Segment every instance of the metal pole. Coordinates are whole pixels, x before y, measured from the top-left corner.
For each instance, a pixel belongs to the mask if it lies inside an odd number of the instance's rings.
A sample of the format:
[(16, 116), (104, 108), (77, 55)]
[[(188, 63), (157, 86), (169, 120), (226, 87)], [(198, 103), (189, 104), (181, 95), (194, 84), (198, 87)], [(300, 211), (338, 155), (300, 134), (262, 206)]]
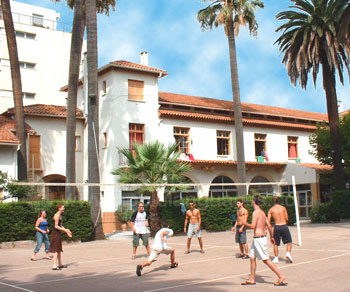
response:
[(299, 207), (297, 198), (296, 187), (295, 180), (295, 176), (292, 176), (293, 193), (294, 199), (295, 211), (297, 227), (298, 237), (299, 246), (302, 246), (301, 237), (300, 225), (299, 216)]

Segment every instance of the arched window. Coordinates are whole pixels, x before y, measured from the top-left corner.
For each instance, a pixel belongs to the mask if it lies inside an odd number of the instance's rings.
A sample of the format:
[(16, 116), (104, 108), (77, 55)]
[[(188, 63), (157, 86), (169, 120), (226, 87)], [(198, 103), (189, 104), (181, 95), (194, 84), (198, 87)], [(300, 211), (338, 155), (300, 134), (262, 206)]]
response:
[[(209, 196), (212, 197), (233, 197), (237, 196), (237, 187), (232, 185), (228, 186), (223, 185), (221, 186), (211, 186), (209, 192)], [(226, 176), (218, 176), (211, 182), (214, 184), (220, 184), (233, 183), (235, 182), (228, 177)]]
[[(263, 185), (251, 185), (249, 188), (249, 192), (251, 192), (253, 190), (260, 194), (261, 195), (273, 195), (274, 193), (274, 191), (272, 185), (269, 185), (265, 184)], [(251, 181), (251, 183), (268, 183), (269, 181), (268, 179), (262, 176), (255, 176)]]
[[(175, 192), (171, 193), (167, 193), (167, 190), (165, 196), (166, 200), (181, 200), (187, 198), (197, 198), (198, 189), (194, 186), (192, 186), (184, 190), (178, 190)], [(186, 177), (185, 180), (184, 184), (188, 183), (189, 184), (194, 183), (190, 178)]]

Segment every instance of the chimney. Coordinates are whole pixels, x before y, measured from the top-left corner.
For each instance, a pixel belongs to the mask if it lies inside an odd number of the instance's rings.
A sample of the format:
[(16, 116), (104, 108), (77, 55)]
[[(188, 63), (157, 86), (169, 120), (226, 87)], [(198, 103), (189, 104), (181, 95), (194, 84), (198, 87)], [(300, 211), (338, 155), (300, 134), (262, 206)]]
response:
[(148, 52), (144, 51), (142, 53), (141, 51), (140, 57), (140, 61), (141, 65), (148, 66)]

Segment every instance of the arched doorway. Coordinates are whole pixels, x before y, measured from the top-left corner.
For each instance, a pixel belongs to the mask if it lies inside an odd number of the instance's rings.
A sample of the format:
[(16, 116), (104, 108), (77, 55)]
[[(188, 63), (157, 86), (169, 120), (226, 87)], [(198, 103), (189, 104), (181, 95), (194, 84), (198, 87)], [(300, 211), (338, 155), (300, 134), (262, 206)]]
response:
[[(166, 193), (165, 196), (166, 200), (170, 201), (177, 200), (181, 200), (187, 198), (197, 198), (198, 194), (198, 190), (197, 187), (193, 186), (192, 186), (184, 190), (177, 190), (176, 192), (170, 193)], [(192, 184), (194, 183), (190, 178), (186, 177), (184, 184)]]
[[(235, 186), (227, 186), (223, 185), (221, 186), (211, 186), (209, 192), (209, 196), (214, 198), (227, 197), (233, 197), (237, 196), (237, 187)], [(221, 184), (234, 183), (234, 181), (230, 178), (226, 176), (216, 176), (212, 182), (214, 184)]]
[[(46, 187), (45, 188), (45, 195), (46, 199), (51, 200), (64, 200), (65, 198), (65, 187), (63, 186), (48, 186)], [(50, 175), (43, 177), (44, 182), (47, 183), (65, 183), (65, 177), (61, 175), (55, 174), (51, 175)]]
[[(253, 192), (252, 191), (256, 192), (261, 195), (274, 195), (274, 191), (272, 185), (269, 185), (266, 184), (262, 185), (251, 185), (249, 188), (249, 193)], [(266, 177), (262, 176), (255, 176), (251, 181), (251, 183), (266, 183), (270, 182)]]

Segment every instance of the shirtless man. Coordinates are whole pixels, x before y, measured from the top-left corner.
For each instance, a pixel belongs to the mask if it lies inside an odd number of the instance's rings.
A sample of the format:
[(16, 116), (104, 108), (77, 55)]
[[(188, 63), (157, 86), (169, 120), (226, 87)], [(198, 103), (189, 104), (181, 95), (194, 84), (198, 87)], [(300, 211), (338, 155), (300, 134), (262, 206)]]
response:
[(237, 213), (237, 219), (233, 228), (232, 227), (232, 231), (236, 233), (235, 237), (236, 243), (239, 243), (240, 251), (240, 255), (239, 257), (243, 259), (247, 259), (249, 258), (248, 253), (248, 247), (246, 235), (246, 231), (247, 227), (243, 225), (243, 222), (246, 222), (248, 219), (248, 211), (244, 208), (244, 204), (243, 200), (239, 199), (236, 204), (238, 208)]
[(189, 218), (189, 222), (187, 236), (188, 237), (187, 242), (187, 249), (184, 254), (189, 254), (190, 250), (191, 240), (194, 234), (198, 238), (200, 247), (200, 252), (204, 254), (203, 246), (203, 242), (201, 236), (201, 215), (199, 210), (195, 208), (194, 202), (190, 200), (189, 204), (190, 208), (191, 209), (186, 212), (186, 217), (184, 225), (184, 232), (186, 233), (188, 220)]
[(289, 229), (287, 225), (288, 221), (288, 215), (287, 211), (285, 207), (279, 204), (279, 197), (275, 196), (274, 195), (273, 200), (274, 205), (268, 212), (268, 222), (271, 223), (271, 218), (273, 218), (275, 223), (274, 228), (274, 238), (275, 242), (274, 247), (274, 259), (271, 261), (276, 264), (278, 263), (278, 248), (282, 237), (283, 244), (287, 244), (286, 249), (286, 261), (292, 264), (293, 260), (290, 253), (292, 248), (292, 238)]
[(278, 276), (278, 280), (273, 284), (276, 286), (285, 286), (288, 284), (284, 282), (285, 278), (278, 269), (271, 261), (267, 252), (267, 245), (266, 228), (267, 226), (270, 236), (271, 243), (275, 244), (273, 236), (272, 228), (264, 212), (260, 207), (262, 203), (262, 199), (259, 195), (255, 195), (253, 199), (252, 204), (254, 211), (252, 215), (252, 223), (250, 224), (245, 221), (243, 224), (249, 228), (254, 229), (254, 237), (250, 252), (250, 265), (251, 273), (249, 279), (241, 284), (244, 285), (255, 285), (256, 262), (256, 258), (261, 260)]

